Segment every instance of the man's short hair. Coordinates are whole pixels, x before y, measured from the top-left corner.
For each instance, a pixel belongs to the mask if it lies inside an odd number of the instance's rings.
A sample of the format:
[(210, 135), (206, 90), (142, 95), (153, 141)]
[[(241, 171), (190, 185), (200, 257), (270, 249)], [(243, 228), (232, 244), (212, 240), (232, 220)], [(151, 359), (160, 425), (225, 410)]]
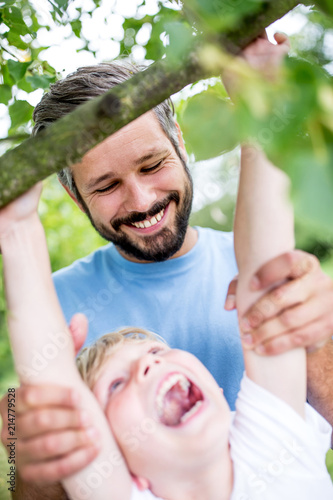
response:
[[(79, 68), (73, 73), (51, 85), (49, 92), (44, 95), (39, 104), (35, 108), (33, 116), (35, 123), (32, 134), (36, 135), (52, 123), (72, 111), (79, 105), (86, 101), (103, 94), (116, 85), (125, 81), (132, 77), (132, 75), (147, 68), (143, 66), (137, 66), (125, 60), (120, 59), (109, 63), (102, 63), (94, 66), (90, 66)], [(180, 156), (178, 133), (174, 118), (174, 109), (171, 100), (169, 99), (154, 107), (153, 109), (162, 128), (174, 147), (178, 155)], [(67, 186), (74, 195), (79, 199), (77, 190), (75, 185), (70, 167), (66, 167), (58, 173), (59, 179), (63, 185)]]
[(94, 344), (83, 349), (76, 360), (76, 364), (82, 378), (91, 390), (97, 381), (101, 368), (106, 359), (111, 356), (117, 349), (126, 343), (140, 343), (150, 341), (159, 342), (166, 344), (165, 340), (157, 334), (141, 328), (135, 327), (128, 327), (107, 334), (97, 339)]

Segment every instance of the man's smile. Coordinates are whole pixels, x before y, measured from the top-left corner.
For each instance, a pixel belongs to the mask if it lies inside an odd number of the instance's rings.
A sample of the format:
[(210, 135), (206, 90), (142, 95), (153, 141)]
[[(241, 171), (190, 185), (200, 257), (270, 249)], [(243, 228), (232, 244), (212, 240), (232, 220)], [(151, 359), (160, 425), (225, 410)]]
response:
[(145, 228), (150, 227), (156, 224), (161, 220), (164, 214), (165, 209), (162, 209), (159, 213), (149, 219), (144, 219), (146, 220), (139, 222), (135, 222), (131, 224), (138, 228)]
[(169, 202), (166, 207), (163, 208), (157, 213), (151, 217), (148, 217), (142, 221), (126, 223), (124, 225), (139, 234), (149, 234), (158, 231), (165, 223), (167, 219), (167, 215), (169, 211), (171, 201)]

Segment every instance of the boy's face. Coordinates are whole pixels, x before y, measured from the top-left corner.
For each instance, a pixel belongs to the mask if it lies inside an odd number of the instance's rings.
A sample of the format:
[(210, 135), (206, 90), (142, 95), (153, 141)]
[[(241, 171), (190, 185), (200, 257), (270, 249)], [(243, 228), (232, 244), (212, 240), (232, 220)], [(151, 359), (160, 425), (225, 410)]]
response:
[(221, 456), (227, 444), (230, 419), (230, 410), (222, 393), (212, 376), (196, 357), (184, 351), (172, 349), (161, 343), (152, 341), (132, 342), (128, 341), (121, 345), (105, 362), (93, 391), (104, 410), (114, 435), (132, 473), (136, 476), (147, 478), (150, 484), (157, 484), (171, 470), (181, 476), (193, 474), (200, 464), (201, 469), (208, 466), (216, 456)]

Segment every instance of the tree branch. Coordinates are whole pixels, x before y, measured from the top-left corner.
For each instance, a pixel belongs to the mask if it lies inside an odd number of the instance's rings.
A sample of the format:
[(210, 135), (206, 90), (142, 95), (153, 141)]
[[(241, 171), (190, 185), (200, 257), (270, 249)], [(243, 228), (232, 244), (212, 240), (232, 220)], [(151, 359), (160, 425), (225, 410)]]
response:
[[(0, 208), (14, 199), (39, 181), (56, 172), (79, 161), (86, 152), (131, 121), (138, 117), (187, 85), (195, 81), (219, 74), (219, 67), (207, 69), (205, 62), (199, 59), (202, 45), (198, 44), (185, 61), (180, 61), (177, 67), (169, 65), (166, 59), (153, 64), (142, 73), (135, 74), (131, 79), (117, 86), (105, 94), (85, 103), (72, 112), (54, 123), (36, 137), (30, 138), (14, 149), (7, 152), (0, 158)], [(246, 17), (237, 31), (230, 31), (219, 38), (219, 44), (233, 54), (237, 53), (260, 34), (268, 25), (288, 12), (298, 4), (297, 0), (264, 1), (261, 12), (255, 16)]]

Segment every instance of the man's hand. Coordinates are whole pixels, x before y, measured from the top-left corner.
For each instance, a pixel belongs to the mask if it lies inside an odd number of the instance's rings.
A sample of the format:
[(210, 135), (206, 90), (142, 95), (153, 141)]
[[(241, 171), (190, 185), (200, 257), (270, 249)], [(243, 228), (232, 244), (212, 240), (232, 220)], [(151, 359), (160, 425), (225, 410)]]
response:
[[(80, 410), (80, 402), (71, 389), (55, 386), (22, 386), (16, 390), (17, 469), (23, 481), (45, 484), (56, 482), (78, 471), (87, 465), (97, 456), (99, 448), (98, 434), (89, 420), (89, 416)], [(72, 319), (70, 328), (74, 341), (76, 352), (81, 348), (87, 333), (87, 320), (83, 314), (77, 314)], [(0, 401), (0, 410), (3, 421), (1, 437), (3, 444), (7, 445), (7, 395)]]
[[(259, 353), (273, 355), (279, 354), (296, 347), (305, 347), (310, 352), (323, 346), (331, 337), (333, 333), (333, 281), (321, 271), (317, 258), (302, 251), (296, 250), (277, 257), (263, 266), (252, 279), (251, 288), (257, 290), (274, 287), (254, 304), (240, 320), (240, 326), (243, 345), (248, 348), (253, 348)], [(235, 299), (237, 283), (237, 277), (229, 285), (225, 308), (230, 311), (236, 307)]]

